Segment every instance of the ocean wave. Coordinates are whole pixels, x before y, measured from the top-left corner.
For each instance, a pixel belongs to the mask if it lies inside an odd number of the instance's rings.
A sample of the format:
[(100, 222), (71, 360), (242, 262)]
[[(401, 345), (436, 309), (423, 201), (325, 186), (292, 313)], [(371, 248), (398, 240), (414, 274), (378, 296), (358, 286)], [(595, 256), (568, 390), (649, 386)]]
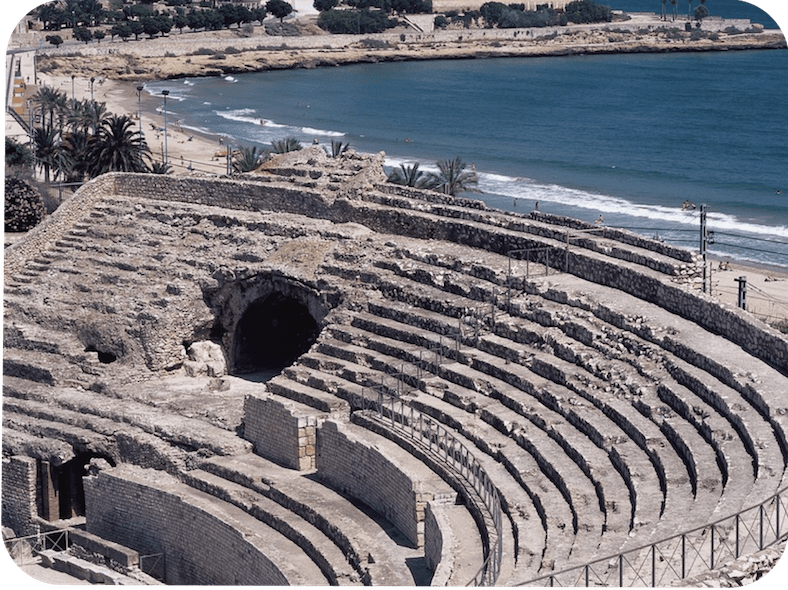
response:
[(340, 132), (330, 131), (311, 128), (307, 127), (304, 127), (299, 130), (303, 133), (309, 135), (313, 135), (333, 137), (344, 137), (346, 133)]
[[(581, 190), (554, 184), (541, 184), (528, 179), (479, 172), (479, 187), (486, 195), (483, 200), (495, 201), (489, 196), (498, 195), (515, 199), (537, 202), (545, 204), (552, 203), (559, 205), (619, 216), (645, 219), (653, 223), (659, 223), (662, 229), (678, 226), (699, 226), (700, 209), (683, 210), (679, 203), (674, 208), (658, 205), (638, 204), (624, 198)], [(743, 221), (734, 215), (709, 210), (707, 217), (707, 224), (710, 230), (733, 231), (740, 233), (788, 238), (788, 226), (773, 226)]]

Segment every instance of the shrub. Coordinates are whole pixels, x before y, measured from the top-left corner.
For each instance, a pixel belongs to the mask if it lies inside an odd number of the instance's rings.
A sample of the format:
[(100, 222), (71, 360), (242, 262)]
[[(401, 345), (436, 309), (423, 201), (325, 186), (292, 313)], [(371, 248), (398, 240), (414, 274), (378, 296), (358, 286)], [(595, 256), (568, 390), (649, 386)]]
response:
[(225, 54), (233, 55), (242, 53), (242, 51), (232, 46), (228, 46), (224, 51)]

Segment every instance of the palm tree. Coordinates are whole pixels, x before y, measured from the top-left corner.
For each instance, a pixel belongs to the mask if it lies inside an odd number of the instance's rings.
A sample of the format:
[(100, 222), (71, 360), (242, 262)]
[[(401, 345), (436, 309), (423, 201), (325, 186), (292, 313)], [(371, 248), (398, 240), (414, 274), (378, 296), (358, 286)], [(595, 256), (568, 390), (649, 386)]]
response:
[(350, 147), (350, 143), (344, 143), (340, 140), (335, 140), (331, 139), (331, 154), (332, 158), (338, 158), (347, 151)]
[(34, 129), (34, 133), (33, 140), (35, 148), (35, 156), (36, 164), (43, 169), (46, 183), (50, 183), (50, 169), (57, 167), (58, 151), (58, 135), (56, 130), (52, 126), (48, 126), (44, 123), (42, 126)]
[(455, 196), (457, 193), (465, 191), (475, 191), (478, 180), (475, 172), (465, 172), (466, 164), (458, 156), (452, 160), (445, 160), (437, 163), (440, 172), (436, 175), (432, 175), (427, 184), (427, 187), (445, 194)]
[(240, 152), (236, 153), (233, 158), (233, 170), (242, 173), (250, 172), (257, 168), (259, 164), (260, 158), (264, 155), (264, 151), (259, 149), (256, 145), (250, 148), (246, 147), (241, 147)]
[(388, 176), (388, 182), (395, 184), (419, 188), (425, 188), (429, 183), (430, 177), (424, 175), (424, 172), (419, 170), (419, 162), (411, 166), (405, 166), (405, 164), (400, 164), (400, 169), (394, 169)]
[(148, 168), (144, 160), (150, 158), (150, 151), (143, 137), (133, 128), (137, 126), (129, 117), (113, 115), (103, 121), (96, 134), (90, 140), (88, 150), (88, 172), (92, 178), (111, 171), (130, 172), (147, 172)]
[(88, 172), (88, 153), (90, 136), (86, 131), (78, 130), (66, 135), (62, 146), (65, 170), (68, 182), (80, 182), (85, 179)]
[(666, 21), (667, 20), (666, 13), (666, 1), (668, 0), (662, 0), (662, 6), (661, 19)]
[(149, 169), (150, 173), (156, 174), (165, 175), (169, 173), (172, 168), (169, 163), (157, 161), (153, 161)]
[(44, 86), (38, 90), (33, 97), (33, 101), (42, 109), (42, 119), (45, 114), (49, 114), (49, 126), (52, 127), (54, 123), (54, 116), (55, 112), (65, 112), (68, 102), (66, 94), (47, 86)]
[(272, 141), (273, 151), (278, 154), (281, 154), (302, 149), (302, 145), (298, 139), (294, 137), (287, 137), (287, 138)]
[(675, 21), (677, 17), (677, 4), (678, 0), (670, 0), (671, 3), (673, 8), (673, 19), (671, 20)]

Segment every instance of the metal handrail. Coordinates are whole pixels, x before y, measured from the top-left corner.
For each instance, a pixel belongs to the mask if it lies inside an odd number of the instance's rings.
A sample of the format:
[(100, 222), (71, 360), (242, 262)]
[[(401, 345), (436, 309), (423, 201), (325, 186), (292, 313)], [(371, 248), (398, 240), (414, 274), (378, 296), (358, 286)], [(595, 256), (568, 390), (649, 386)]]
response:
[(36, 556), (41, 552), (45, 550), (52, 549), (58, 551), (65, 551), (70, 547), (69, 538), (69, 529), (58, 529), (53, 531), (41, 532), (28, 536), (12, 538), (5, 541), (6, 549), (15, 561), (19, 561), (20, 554), (29, 551), (32, 556)]
[[(788, 537), (788, 524), (785, 517), (788, 506), (788, 485), (760, 503), (718, 520), (672, 536), (619, 553), (606, 556), (587, 563), (531, 579), (518, 585), (523, 586), (665, 586), (690, 576), (708, 572), (718, 567), (726, 559), (736, 559), (751, 552), (759, 551)], [(657, 563), (663, 568), (658, 572)]]
[[(383, 418), (413, 439), (419, 439), (427, 445), (430, 452), (455, 469), (477, 494), (489, 512), (495, 528), (496, 538), (484, 562), (474, 576), (466, 585), (483, 586), (495, 585), (500, 572), (502, 555), (502, 512), (499, 494), (479, 462), (463, 443), (456, 438), (445, 426), (393, 396), (389, 395), (376, 388), (362, 388), (361, 403), (362, 410), (373, 409)], [(377, 393), (376, 399), (364, 395), (367, 389)]]

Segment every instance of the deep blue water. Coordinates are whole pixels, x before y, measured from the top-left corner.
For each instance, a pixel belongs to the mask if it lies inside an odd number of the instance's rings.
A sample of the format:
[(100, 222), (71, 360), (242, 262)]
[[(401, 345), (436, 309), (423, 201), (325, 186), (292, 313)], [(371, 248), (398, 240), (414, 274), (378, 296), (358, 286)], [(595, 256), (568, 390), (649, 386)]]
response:
[[(197, 78), (149, 84), (148, 92), (159, 95), (163, 88), (171, 89), (170, 116), (186, 126), (223, 135), (233, 144), (270, 146), (271, 140), (294, 135), (306, 143), (339, 139), (362, 151), (385, 151), (390, 164), (418, 162), (428, 170), (438, 160), (460, 156), (479, 173), (481, 194), (472, 195), (502, 209), (528, 212), (537, 200), (541, 210), (592, 221), (602, 214), (606, 225), (634, 228), (639, 232), (697, 249), (699, 228), (698, 213), (681, 211), (682, 201), (709, 205), (709, 227), (716, 233), (712, 254), (788, 266), (788, 51), (763, 51), (414, 62), (256, 73), (224, 78)], [(660, 9), (661, 3), (611, 0), (613, 7), (648, 4)], [(708, 0), (709, 9), (725, 0)]]

